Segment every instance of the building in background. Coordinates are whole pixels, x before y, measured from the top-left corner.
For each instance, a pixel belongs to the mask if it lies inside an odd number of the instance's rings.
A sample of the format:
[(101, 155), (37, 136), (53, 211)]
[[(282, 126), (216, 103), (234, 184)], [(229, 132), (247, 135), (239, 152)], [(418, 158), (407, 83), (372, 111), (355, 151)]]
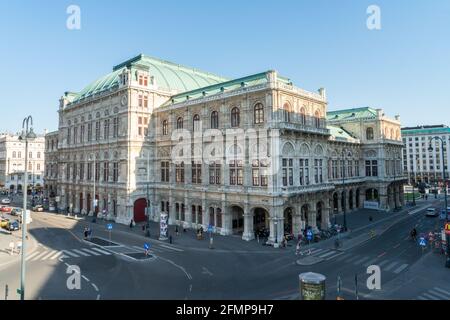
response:
[(59, 135), (58, 131), (54, 131), (46, 134), (45, 137), (45, 165), (44, 182), (44, 186), (45, 196), (49, 199), (49, 203), (50, 207), (55, 208), (56, 204), (57, 189), (58, 169), (58, 146), (59, 142), (58, 139)]
[[(443, 165), (447, 171), (448, 169), (449, 150), (447, 148), (450, 137), (450, 127), (443, 125), (430, 125), (426, 126), (408, 127), (402, 128), (403, 144), (403, 167), (408, 176), (409, 183), (418, 183), (423, 182), (433, 184), (442, 182), (443, 170)], [(442, 157), (441, 142), (438, 140), (433, 140), (432, 145), (433, 149), (431, 152), (429, 149), (430, 140), (437, 135), (444, 140), (444, 157)]]
[(265, 229), (270, 231), (269, 241), (280, 241), (285, 232), (297, 234), (306, 228), (325, 229), (330, 226), (334, 214), (351, 211), (364, 206), (384, 210), (394, 209), (404, 204), (401, 158), (402, 143), (399, 118), (390, 119), (379, 109), (361, 108), (327, 112), (327, 97), (324, 89), (312, 92), (301, 89), (275, 71), (269, 71), (236, 79), (228, 79), (202, 71), (146, 56), (140, 55), (114, 67), (111, 73), (95, 81), (78, 93), (66, 92), (59, 102), (59, 132), (47, 136), (47, 141), (58, 141), (56, 172), (58, 205), (60, 209), (79, 213), (99, 215), (128, 225), (132, 219), (137, 222), (150, 219), (158, 222), (161, 212), (169, 213), (169, 223), (191, 228), (208, 227), (221, 234), (240, 234), (244, 240), (251, 240), (257, 230)]
[[(0, 187), (7, 190), (12, 193), (23, 192), (24, 175), (25, 165), (25, 143), (19, 139), (19, 135), (7, 134), (0, 135)], [(28, 174), (28, 185), (29, 191), (33, 190), (37, 192), (42, 191), (43, 187), (45, 153), (44, 152), (45, 139), (43, 135), (40, 135), (33, 141), (29, 141), (29, 157), (27, 166)]]

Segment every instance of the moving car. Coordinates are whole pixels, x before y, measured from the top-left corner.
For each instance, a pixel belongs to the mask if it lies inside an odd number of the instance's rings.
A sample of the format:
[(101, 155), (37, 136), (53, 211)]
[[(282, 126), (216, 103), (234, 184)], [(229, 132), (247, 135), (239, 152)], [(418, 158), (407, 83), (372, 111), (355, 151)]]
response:
[(44, 207), (41, 205), (37, 205), (33, 207), (32, 210), (32, 211), (37, 212), (42, 212), (44, 211)]
[(6, 228), (9, 222), (9, 219), (2, 218), (0, 221), (0, 227), (2, 228)]
[(21, 216), (23, 211), (22, 209), (17, 208), (13, 208), (10, 214), (13, 216)]
[(438, 210), (437, 210), (434, 208), (428, 208), (426, 211), (426, 216), (429, 217), (435, 217), (439, 216)]
[(9, 198), (5, 198), (1, 200), (1, 203), (4, 204), (11, 204), (11, 200)]
[(20, 230), (20, 223), (17, 221), (9, 221), (6, 227), (7, 230), (10, 231), (15, 231)]
[(1, 212), (10, 213), (12, 210), (12, 208), (7, 206), (2, 206), (0, 209)]

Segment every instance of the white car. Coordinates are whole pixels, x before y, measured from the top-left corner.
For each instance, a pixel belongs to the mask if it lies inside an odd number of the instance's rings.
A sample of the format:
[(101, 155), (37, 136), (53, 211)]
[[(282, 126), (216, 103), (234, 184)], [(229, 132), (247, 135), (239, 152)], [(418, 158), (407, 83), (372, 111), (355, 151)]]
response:
[(429, 217), (435, 217), (439, 216), (439, 215), (438, 211), (434, 208), (428, 208), (426, 211), (426, 216)]
[(1, 200), (1, 203), (4, 204), (11, 204), (11, 200), (7, 198), (5, 198)]

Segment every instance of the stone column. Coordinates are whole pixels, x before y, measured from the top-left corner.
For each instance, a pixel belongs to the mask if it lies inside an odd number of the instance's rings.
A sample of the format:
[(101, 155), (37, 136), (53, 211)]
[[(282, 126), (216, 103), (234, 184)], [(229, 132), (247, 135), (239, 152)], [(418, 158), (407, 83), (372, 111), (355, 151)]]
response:
[(254, 233), (253, 218), (253, 214), (250, 213), (250, 210), (248, 204), (245, 204), (244, 209), (244, 230), (243, 234), (242, 239), (246, 241), (249, 241), (254, 239)]
[(80, 212), (80, 198), (79, 191), (76, 191), (75, 197), (74, 212), (75, 214), (79, 214)]
[(209, 209), (207, 208), (205, 195), (203, 195), (202, 204), (202, 220), (201, 224), (205, 227), (203, 228), (207, 228), (209, 224)]
[(341, 191), (337, 193), (338, 195), (337, 213), (341, 213), (343, 212), (342, 203), (342, 191)]
[(176, 219), (176, 210), (175, 201), (171, 194), (169, 197), (169, 216), (168, 223), (169, 225), (173, 225), (175, 223)]
[(301, 233), (302, 227), (301, 214), (299, 210), (301, 209), (297, 209), (296, 214), (293, 215), (293, 230), (294, 236), (298, 236), (299, 233)]
[(389, 208), (388, 203), (387, 188), (380, 188), (379, 191), (379, 201), (380, 209), (383, 210), (388, 210)]
[(222, 224), (221, 235), (231, 235), (232, 233), (232, 213), (231, 208), (228, 208), (226, 201), (222, 201)]
[(192, 226), (192, 209), (191, 204), (189, 200), (189, 196), (188, 192), (185, 192), (185, 198), (184, 202), (185, 206), (185, 218), (184, 227), (187, 228), (191, 228)]
[(329, 205), (329, 201), (328, 201), (324, 202), (327, 203), (328, 202), (328, 206), (327, 204), (326, 207), (322, 209), (322, 212), (321, 227), (324, 230), (330, 229), (329, 228), (331, 224), (330, 221), (330, 214), (332, 213), (332, 209)]
[(355, 211), (359, 208), (357, 208), (356, 197), (356, 191), (354, 188), (352, 195), (353, 210), (351, 211)]
[(405, 206), (404, 190), (402, 184), (399, 188), (399, 192), (400, 202), (401, 206)]

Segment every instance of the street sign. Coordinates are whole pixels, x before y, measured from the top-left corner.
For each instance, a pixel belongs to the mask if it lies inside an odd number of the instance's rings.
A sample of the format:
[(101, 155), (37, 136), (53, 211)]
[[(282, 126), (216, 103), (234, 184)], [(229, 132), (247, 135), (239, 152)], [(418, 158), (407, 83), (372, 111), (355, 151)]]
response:
[(107, 228), (108, 230), (112, 230), (113, 228), (113, 227), (112, 223), (108, 223), (110, 224), (107, 224)]
[(312, 240), (313, 236), (313, 232), (310, 230), (308, 230), (307, 233), (307, 240), (310, 240), (308, 241)]
[(426, 240), (425, 237), (420, 237), (419, 241), (419, 245), (423, 247), (424, 247), (428, 244), (426, 244)]
[(145, 250), (149, 250), (150, 246), (150, 244), (146, 243), (144, 243), (144, 248)]

